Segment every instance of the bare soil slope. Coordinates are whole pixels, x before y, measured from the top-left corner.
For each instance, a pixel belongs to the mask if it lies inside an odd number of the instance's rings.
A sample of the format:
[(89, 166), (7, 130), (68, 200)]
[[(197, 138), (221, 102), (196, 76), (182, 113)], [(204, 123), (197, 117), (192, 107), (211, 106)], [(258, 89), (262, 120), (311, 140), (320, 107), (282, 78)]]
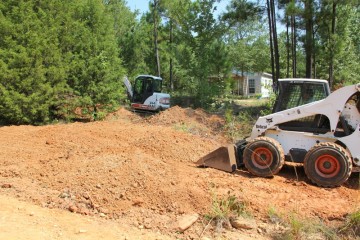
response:
[[(64, 124), (37, 127), (31, 126), (8, 126), (0, 128), (0, 196), (7, 197), (10, 206), (15, 197), (21, 201), (47, 208), (63, 209), (71, 212), (75, 220), (80, 214), (99, 222), (103, 221), (125, 227), (118, 231), (128, 233), (120, 236), (131, 236), (132, 228), (143, 231), (140, 235), (144, 239), (154, 238), (159, 235), (159, 239), (184, 237), (190, 239), (213, 234), (208, 231), (203, 232), (206, 223), (200, 218), (193, 227), (180, 234), (176, 229), (177, 219), (183, 215), (196, 213), (202, 216), (209, 212), (214, 194), (231, 194), (246, 202), (254, 217), (259, 221), (267, 222), (269, 209), (275, 209), (280, 213), (294, 212), (307, 217), (319, 217), (326, 221), (342, 220), (346, 214), (359, 208), (359, 174), (354, 174), (344, 186), (333, 189), (319, 188), (310, 184), (303, 172), (302, 168), (297, 168), (297, 178), (293, 167), (287, 166), (274, 178), (261, 178), (253, 177), (244, 170), (238, 170), (234, 175), (215, 170), (194, 167), (193, 162), (207, 153), (226, 143), (226, 138), (220, 134), (224, 122), (222, 118), (201, 111), (174, 107), (159, 114), (145, 118), (123, 109), (111, 115), (104, 121), (99, 122)], [(233, 230), (225, 236), (236, 239), (240, 234), (258, 238), (268, 236), (258, 232), (245, 233)]]

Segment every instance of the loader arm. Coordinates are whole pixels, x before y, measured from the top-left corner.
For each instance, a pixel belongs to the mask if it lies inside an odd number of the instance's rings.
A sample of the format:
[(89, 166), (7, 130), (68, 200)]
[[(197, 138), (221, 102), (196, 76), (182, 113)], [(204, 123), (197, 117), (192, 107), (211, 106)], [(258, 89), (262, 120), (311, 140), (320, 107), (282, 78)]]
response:
[(251, 133), (250, 140), (262, 135), (269, 129), (275, 129), (279, 124), (295, 120), (306, 117), (313, 116), (319, 114), (327, 116), (330, 122), (330, 131), (335, 132), (339, 119), (346, 103), (349, 98), (356, 93), (360, 91), (360, 84), (356, 84), (354, 85), (346, 86), (336, 91), (331, 94), (326, 98), (322, 100), (299, 106), (265, 116), (259, 118), (255, 124), (253, 128)]

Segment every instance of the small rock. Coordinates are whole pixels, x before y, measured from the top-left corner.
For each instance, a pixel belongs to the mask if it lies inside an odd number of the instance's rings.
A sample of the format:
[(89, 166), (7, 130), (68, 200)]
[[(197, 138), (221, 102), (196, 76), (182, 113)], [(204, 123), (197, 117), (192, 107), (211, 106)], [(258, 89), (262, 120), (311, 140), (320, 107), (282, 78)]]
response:
[(138, 206), (144, 203), (144, 200), (141, 198), (137, 198), (133, 200), (133, 204), (134, 206)]
[(230, 222), (231, 224), (234, 228), (239, 229), (252, 229), (256, 228), (256, 224), (255, 220), (251, 219), (242, 218), (238, 217), (240, 218), (230, 219)]
[(69, 198), (70, 196), (71, 195), (65, 192), (62, 193), (58, 196), (61, 198)]
[(88, 230), (81, 229), (77, 232), (80, 233), (86, 233), (87, 231)]
[(152, 224), (150, 223), (152, 223), (152, 219), (148, 218), (146, 218), (145, 220), (144, 218), (144, 223), (143, 224), (145, 229), (151, 229), (152, 228)]
[(101, 185), (99, 183), (98, 185), (97, 183), (96, 188), (101, 189)]
[(70, 205), (68, 209), (70, 212), (77, 212), (78, 210), (78, 208), (74, 205)]
[(328, 219), (330, 221), (344, 221), (344, 218), (340, 216), (329, 216)]
[(83, 193), (83, 195), (82, 195), (84, 199), (88, 200), (90, 197), (88, 193)]
[(89, 209), (88, 209), (85, 207), (80, 207), (78, 211), (80, 213), (84, 215), (90, 215), (90, 213)]
[(178, 231), (183, 232), (191, 226), (198, 220), (199, 216), (198, 214), (193, 214), (189, 215), (186, 215), (180, 218), (177, 223), (177, 227), (176, 227)]
[(97, 210), (102, 213), (107, 214), (110, 212), (108, 209), (101, 207)]
[(0, 187), (5, 188), (12, 188), (12, 185), (7, 183), (6, 184), (2, 184), (2, 186)]
[(99, 213), (99, 216), (102, 217), (106, 217), (106, 214), (102, 213)]
[(232, 225), (231, 225), (230, 221), (224, 221), (222, 224), (223, 227), (228, 230), (231, 229)]

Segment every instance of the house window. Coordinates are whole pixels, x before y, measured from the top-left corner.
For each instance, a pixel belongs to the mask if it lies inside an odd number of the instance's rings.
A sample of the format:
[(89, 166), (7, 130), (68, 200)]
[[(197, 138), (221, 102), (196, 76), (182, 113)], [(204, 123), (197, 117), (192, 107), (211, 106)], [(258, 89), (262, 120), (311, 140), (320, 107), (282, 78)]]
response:
[(249, 94), (254, 94), (255, 92), (255, 79), (250, 79), (248, 80), (249, 86)]

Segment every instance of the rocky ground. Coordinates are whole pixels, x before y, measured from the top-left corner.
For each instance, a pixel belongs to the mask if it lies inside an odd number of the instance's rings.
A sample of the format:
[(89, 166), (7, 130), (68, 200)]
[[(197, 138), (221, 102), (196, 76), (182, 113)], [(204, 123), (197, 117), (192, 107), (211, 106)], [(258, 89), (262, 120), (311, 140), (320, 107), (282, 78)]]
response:
[[(359, 209), (359, 174), (355, 172), (344, 186), (332, 189), (320, 188), (313, 185), (308, 181), (301, 167), (285, 166), (278, 175), (272, 178), (260, 178), (252, 176), (243, 168), (231, 174), (208, 168), (199, 168), (194, 165), (195, 161), (207, 153), (229, 142), (222, 134), (224, 121), (221, 117), (207, 114), (203, 111), (174, 107), (166, 111), (152, 116), (143, 117), (123, 109), (108, 116), (104, 121), (84, 123), (61, 124), (44, 126), (5, 126), (0, 128), (1, 153), (0, 158), (0, 239), (186, 239), (271, 239), (275, 233), (282, 230), (277, 222), (269, 216), (269, 212), (274, 212), (280, 216), (287, 216), (291, 213), (310, 219), (320, 219), (330, 225), (342, 223), (347, 214)], [(247, 220), (249, 226), (241, 227), (224, 226), (222, 229), (209, 222), (207, 216), (211, 210), (213, 200), (222, 196), (233, 196), (244, 204), (251, 217)]]

